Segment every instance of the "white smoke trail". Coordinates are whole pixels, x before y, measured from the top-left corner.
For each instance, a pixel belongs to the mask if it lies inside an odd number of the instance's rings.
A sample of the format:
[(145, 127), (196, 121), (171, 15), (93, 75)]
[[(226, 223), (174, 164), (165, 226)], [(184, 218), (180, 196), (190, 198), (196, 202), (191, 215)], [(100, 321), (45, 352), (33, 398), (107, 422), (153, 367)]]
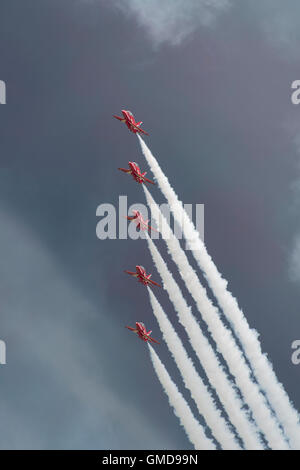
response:
[(235, 437), (230, 428), (221, 414), (209, 391), (198, 374), (180, 339), (172, 325), (152, 291), (148, 287), (148, 291), (153, 312), (158, 322), (165, 341), (172, 355), (184, 381), (185, 386), (190, 392), (199, 412), (204, 418), (207, 424), (210, 428), (214, 437), (220, 444), (224, 450), (240, 450), (241, 448), (236, 441)]
[(193, 255), (204, 274), (219, 304), (243, 346), (246, 355), (253, 369), (255, 376), (263, 390), (266, 392), (268, 399), (283, 427), (293, 449), (300, 449), (300, 418), (298, 413), (291, 402), (283, 386), (278, 380), (271, 364), (266, 355), (262, 352), (257, 332), (253, 329), (251, 329), (246, 318), (240, 309), (237, 301), (227, 289), (227, 282), (218, 271), (212, 259), (208, 254), (205, 246), (193, 224), (159, 165), (157, 161), (142, 139), (139, 136), (139, 141), (144, 155), (151, 169), (162, 192), (166, 198), (176, 221), (181, 225), (185, 238), (192, 241), (190, 245)]
[(242, 352), (236, 343), (230, 330), (224, 325), (219, 316), (219, 312), (207, 296), (206, 290), (201, 284), (195, 272), (189, 263), (187, 258), (176, 237), (175, 237), (162, 213), (145, 186), (144, 190), (153, 218), (166, 236), (165, 240), (170, 254), (179, 269), (180, 274), (188, 289), (195, 301), (198, 309), (207, 325), (209, 330), (221, 353), (226, 361), (245, 400), (251, 409), (256, 423), (264, 434), (270, 448), (279, 450), (290, 449), (283, 437), (279, 425), (268, 406), (266, 399), (252, 379), (250, 370), (243, 356)]
[(172, 380), (165, 367), (152, 347), (148, 343), (151, 359), (158, 378), (168, 398), (170, 404), (173, 408), (176, 415), (179, 419), (182, 426), (183, 426), (190, 441), (197, 450), (215, 450), (216, 448), (213, 442), (207, 438), (202, 427), (195, 418), (182, 394), (178, 390), (176, 385)]
[(178, 315), (179, 320), (184, 327), (194, 350), (201, 363), (210, 383), (217, 393), (221, 402), (231, 421), (244, 443), (247, 450), (262, 449), (264, 448), (260, 442), (256, 427), (250, 422), (247, 414), (243, 408), (243, 403), (238, 395), (214, 352), (212, 347), (203, 333), (198, 323), (194, 317), (178, 285), (174, 279), (165, 262), (161, 256), (157, 248), (149, 236), (147, 236), (148, 245), (155, 265), (162, 279), (164, 287)]
[[(193, 250), (194, 256), (203, 272), (219, 304), (230, 323), (241, 343), (259, 384), (266, 393), (270, 404), (275, 412), (284, 429), (285, 433), (293, 450), (300, 449), (300, 418), (298, 413), (291, 402), (283, 386), (278, 380), (271, 364), (266, 355), (262, 351), (257, 332), (249, 326), (247, 319), (239, 308), (237, 301), (227, 289), (227, 283), (221, 276), (206, 249), (202, 252)], [(199, 238), (200, 243), (204, 246), (201, 240)]]

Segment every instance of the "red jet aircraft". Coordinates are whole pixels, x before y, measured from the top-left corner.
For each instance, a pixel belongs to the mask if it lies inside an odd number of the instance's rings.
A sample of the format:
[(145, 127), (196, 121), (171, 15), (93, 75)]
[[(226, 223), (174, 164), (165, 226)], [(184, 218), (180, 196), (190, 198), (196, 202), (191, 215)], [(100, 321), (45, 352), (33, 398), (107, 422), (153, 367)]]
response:
[(134, 180), (140, 184), (144, 183), (148, 183), (147, 182), (154, 185), (155, 183), (150, 180), (144, 176), (148, 173), (146, 172), (144, 172), (142, 173), (137, 163), (136, 162), (132, 162), (128, 161), (129, 169), (119, 168), (117, 169), (124, 172), (125, 173), (130, 174), (133, 176)]
[(134, 277), (138, 278), (138, 282), (139, 282), (146, 286), (150, 285), (155, 285), (159, 287), (161, 287), (160, 285), (150, 279), (152, 275), (152, 274), (147, 275), (144, 267), (137, 265), (136, 268), (136, 272), (132, 272), (125, 270), (126, 273)]
[(137, 210), (133, 210), (133, 216), (126, 216), (127, 220), (134, 220), (134, 222), (137, 226), (137, 228), (143, 231), (146, 230), (152, 230), (157, 232), (158, 231), (149, 225), (148, 224), (149, 219), (145, 220), (143, 218), (141, 213)]
[(136, 322), (136, 328), (126, 326), (126, 328), (132, 331), (137, 334), (138, 334), (139, 338), (144, 341), (147, 342), (147, 341), (155, 343), (159, 344), (161, 344), (149, 335), (153, 332), (152, 331), (151, 329), (148, 333), (144, 324), (145, 323), (140, 322)]
[(127, 110), (122, 110), (123, 117), (118, 117), (120, 116), (113, 115), (113, 117), (125, 123), (130, 131), (136, 134), (137, 133), (141, 133), (146, 135), (150, 135), (142, 129), (140, 127), (142, 123), (142, 121), (138, 122), (136, 122), (134, 117), (131, 111)]

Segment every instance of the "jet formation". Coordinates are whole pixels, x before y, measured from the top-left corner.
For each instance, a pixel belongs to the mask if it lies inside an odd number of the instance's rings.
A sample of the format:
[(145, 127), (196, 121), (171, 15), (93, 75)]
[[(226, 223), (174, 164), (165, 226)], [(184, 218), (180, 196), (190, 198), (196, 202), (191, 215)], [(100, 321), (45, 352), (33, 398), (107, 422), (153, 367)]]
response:
[[(132, 112), (127, 110), (122, 110), (122, 117), (115, 115), (113, 117), (124, 123), (132, 133), (136, 134), (138, 133), (148, 135), (148, 133), (141, 128), (142, 121), (136, 122)], [(155, 183), (147, 178), (146, 177), (146, 172), (141, 172), (139, 165), (135, 162), (129, 161), (128, 164), (129, 168), (117, 168), (124, 173), (130, 174), (137, 183), (142, 184), (150, 183), (154, 185)], [(136, 278), (139, 282), (146, 286), (154, 286), (161, 287), (160, 285), (151, 279), (152, 274), (147, 274), (145, 268), (137, 264), (135, 272), (125, 270), (126, 273)], [(126, 326), (127, 329), (137, 334), (140, 339), (146, 342), (150, 342), (160, 344), (160, 343), (150, 336), (153, 330), (147, 331), (143, 322), (136, 322), (136, 328)], [(140, 230), (155, 230), (154, 228), (148, 225), (148, 220), (144, 220), (141, 213), (137, 210), (133, 210), (133, 216), (128, 216), (126, 220), (134, 221)]]

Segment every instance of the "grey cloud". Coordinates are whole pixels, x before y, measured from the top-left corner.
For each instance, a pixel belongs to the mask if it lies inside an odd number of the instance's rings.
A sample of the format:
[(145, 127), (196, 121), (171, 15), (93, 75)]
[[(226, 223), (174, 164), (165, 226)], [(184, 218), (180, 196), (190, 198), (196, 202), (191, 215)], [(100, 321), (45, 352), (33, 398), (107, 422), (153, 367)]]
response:
[[(104, 331), (112, 327), (102, 312), (96, 312), (94, 306), (65, 277), (60, 266), (31, 230), (0, 206), (0, 219), (1, 223), (0, 246), (5, 248), (1, 254), (0, 280), (1, 288), (1, 338), (7, 343), (7, 363), (0, 371), (7, 376), (2, 388), (2, 397), (0, 401), (0, 414), (6, 418), (0, 424), (1, 448), (123, 448), (125, 439), (127, 446), (145, 448), (145, 442), (153, 448), (163, 445), (173, 447), (172, 443), (150, 424), (137, 408), (111, 386), (101, 365), (110, 341), (104, 336), (99, 338), (98, 346), (90, 340), (89, 327), (101, 316)], [(21, 399), (18, 392), (22, 389)]]
[(146, 31), (148, 35), (155, 45), (163, 43), (168, 43), (172, 45), (178, 45), (200, 26), (208, 26), (212, 24), (219, 12), (229, 6), (228, 0), (147, 0), (142, 1), (138, 0), (123, 0), (117, 2), (118, 7), (125, 13), (131, 16), (135, 16), (138, 22)]
[[(179, 44), (188, 37), (200, 27), (211, 26), (222, 12), (230, 10), (233, 16), (234, 7), (241, 9), (240, 1), (234, 0), (118, 0), (113, 5), (118, 8), (129, 17), (135, 17), (137, 22), (146, 32), (151, 41), (157, 46), (163, 43), (168, 43), (174, 46)], [(298, 52), (296, 46), (300, 41), (300, 3), (296, 0), (290, 0), (286, 3), (279, 0), (258, 0), (243, 2), (244, 16), (250, 21), (256, 23), (271, 45), (284, 49), (288, 56), (294, 55)]]
[(289, 0), (285, 2), (278, 0), (257, 0), (254, 2), (247, 2), (246, 7), (260, 27), (264, 33), (268, 41), (273, 45), (283, 49), (286, 54), (290, 57), (296, 55), (298, 58), (298, 52), (297, 47), (300, 42), (300, 3), (296, 0)]

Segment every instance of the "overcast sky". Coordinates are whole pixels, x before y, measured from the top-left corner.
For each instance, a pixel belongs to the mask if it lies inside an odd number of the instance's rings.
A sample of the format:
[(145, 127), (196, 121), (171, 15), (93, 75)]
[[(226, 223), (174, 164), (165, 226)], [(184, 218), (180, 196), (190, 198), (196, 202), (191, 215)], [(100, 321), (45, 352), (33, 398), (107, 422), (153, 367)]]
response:
[[(0, 448), (18, 448), (183, 449), (192, 448), (170, 407), (153, 370), (145, 345), (123, 327), (141, 319), (159, 341), (161, 336), (149, 304), (147, 292), (122, 272), (142, 263), (160, 281), (143, 240), (99, 240), (96, 236), (96, 208), (102, 203), (118, 204), (119, 195), (128, 195), (128, 204), (145, 201), (141, 188), (116, 169), (132, 159), (147, 169), (135, 136), (111, 117), (122, 109), (131, 109), (150, 134), (146, 141), (184, 203), (205, 204), (205, 239), (208, 250), (253, 327), (259, 331), (261, 341), (296, 408), (300, 409), (300, 367), (291, 363), (291, 343), (300, 338), (299, 302), (300, 262), (300, 130), (300, 108), (291, 103), (291, 83), (299, 78), (300, 4), (295, 0), (249, 0), (242, 2), (226, 0), (111, 0), (11, 0), (0, 4), (0, 79), (7, 83), (7, 104), (0, 107), (0, 338), (7, 344), (7, 364), (0, 367)], [(164, 343), (156, 350), (189, 401)], [(176, 316), (163, 290), (158, 297), (171, 319)], [(160, 202), (164, 202), (157, 187), (151, 193)]]

